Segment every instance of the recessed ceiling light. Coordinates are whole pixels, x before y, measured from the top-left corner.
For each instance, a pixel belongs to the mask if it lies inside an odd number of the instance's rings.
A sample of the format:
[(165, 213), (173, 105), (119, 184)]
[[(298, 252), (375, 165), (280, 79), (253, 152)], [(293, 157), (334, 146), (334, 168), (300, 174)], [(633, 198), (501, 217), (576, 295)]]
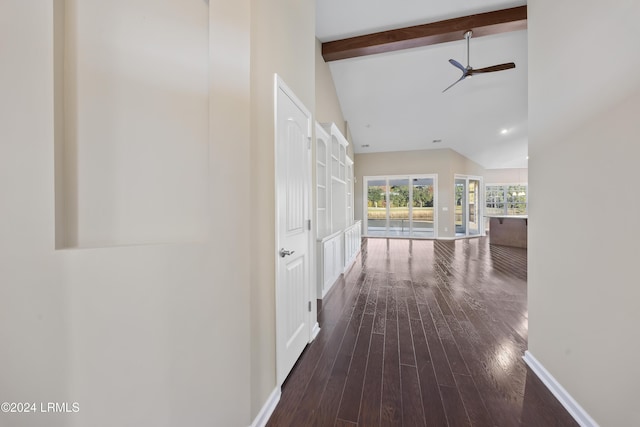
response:
[(434, 139), (433, 138), (432, 143), (441, 143), (442, 141), (442, 139)]
[(526, 157), (527, 161), (529, 158), (528, 154)]
[(508, 133), (508, 130), (507, 129), (503, 129), (499, 132), (502, 134), (503, 134), (503, 135)]

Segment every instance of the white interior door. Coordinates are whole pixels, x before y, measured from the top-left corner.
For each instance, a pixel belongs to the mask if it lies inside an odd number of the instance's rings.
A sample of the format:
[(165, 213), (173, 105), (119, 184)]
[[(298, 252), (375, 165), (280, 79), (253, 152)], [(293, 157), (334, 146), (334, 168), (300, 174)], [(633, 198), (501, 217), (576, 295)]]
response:
[(310, 244), (311, 238), (309, 205), (311, 189), (310, 171), (311, 167), (311, 115), (280, 79), (276, 77), (276, 228), (276, 263), (277, 267), (276, 290), (277, 379), (279, 384), (283, 382), (311, 338), (312, 322), (310, 276), (312, 266)]

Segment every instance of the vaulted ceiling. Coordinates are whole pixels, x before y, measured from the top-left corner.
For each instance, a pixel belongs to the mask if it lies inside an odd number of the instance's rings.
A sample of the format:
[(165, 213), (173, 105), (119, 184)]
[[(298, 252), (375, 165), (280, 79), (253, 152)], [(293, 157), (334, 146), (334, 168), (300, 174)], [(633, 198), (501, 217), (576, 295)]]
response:
[[(466, 79), (446, 92), (441, 92), (461, 76), (461, 72), (448, 62), (451, 57), (466, 66), (466, 45), (461, 31), (459, 41), (451, 42), (329, 62), (343, 113), (349, 124), (356, 153), (414, 150), (450, 147), (487, 168), (527, 167), (527, 36), (526, 29), (471, 39), (470, 65), (477, 68), (508, 62), (516, 62), (516, 69), (474, 76)], [(399, 2), (380, 0), (318, 0), (316, 34), (322, 43), (365, 34), (422, 24), (523, 5), (523, 1), (486, 0), (480, 5), (463, 0), (406, 0)]]

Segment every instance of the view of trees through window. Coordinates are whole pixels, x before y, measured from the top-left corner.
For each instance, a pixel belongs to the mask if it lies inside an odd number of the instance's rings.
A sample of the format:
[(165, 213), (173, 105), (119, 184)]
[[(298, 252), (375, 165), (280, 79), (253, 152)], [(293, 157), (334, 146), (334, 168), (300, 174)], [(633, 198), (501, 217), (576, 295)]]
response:
[(434, 177), (391, 177), (387, 178), (367, 178), (367, 235), (388, 236), (433, 236), (434, 228)]
[(455, 177), (454, 186), (455, 214), (454, 220), (456, 236), (477, 235), (482, 232), (481, 224), (481, 220), (483, 213), (481, 207), (482, 200), (480, 192), (482, 187), (481, 178), (477, 177), (465, 176), (460, 175)]
[(486, 185), (486, 215), (526, 215), (528, 211), (527, 209), (528, 201), (527, 185)]

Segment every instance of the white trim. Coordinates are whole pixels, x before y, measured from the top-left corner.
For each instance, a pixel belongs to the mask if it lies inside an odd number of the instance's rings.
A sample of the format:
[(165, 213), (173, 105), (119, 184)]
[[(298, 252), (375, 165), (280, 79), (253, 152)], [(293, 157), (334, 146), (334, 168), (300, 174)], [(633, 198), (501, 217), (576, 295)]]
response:
[(318, 322), (316, 322), (313, 326), (311, 334), (310, 341), (311, 343), (316, 338), (319, 333), (321, 329)]
[(582, 408), (568, 392), (546, 369), (529, 351), (525, 351), (523, 358), (525, 362), (551, 392), (581, 427), (599, 427), (595, 420)]
[(275, 409), (280, 399), (281, 395), (281, 387), (276, 387), (272, 392), (259, 412), (249, 427), (265, 427), (270, 417)]

